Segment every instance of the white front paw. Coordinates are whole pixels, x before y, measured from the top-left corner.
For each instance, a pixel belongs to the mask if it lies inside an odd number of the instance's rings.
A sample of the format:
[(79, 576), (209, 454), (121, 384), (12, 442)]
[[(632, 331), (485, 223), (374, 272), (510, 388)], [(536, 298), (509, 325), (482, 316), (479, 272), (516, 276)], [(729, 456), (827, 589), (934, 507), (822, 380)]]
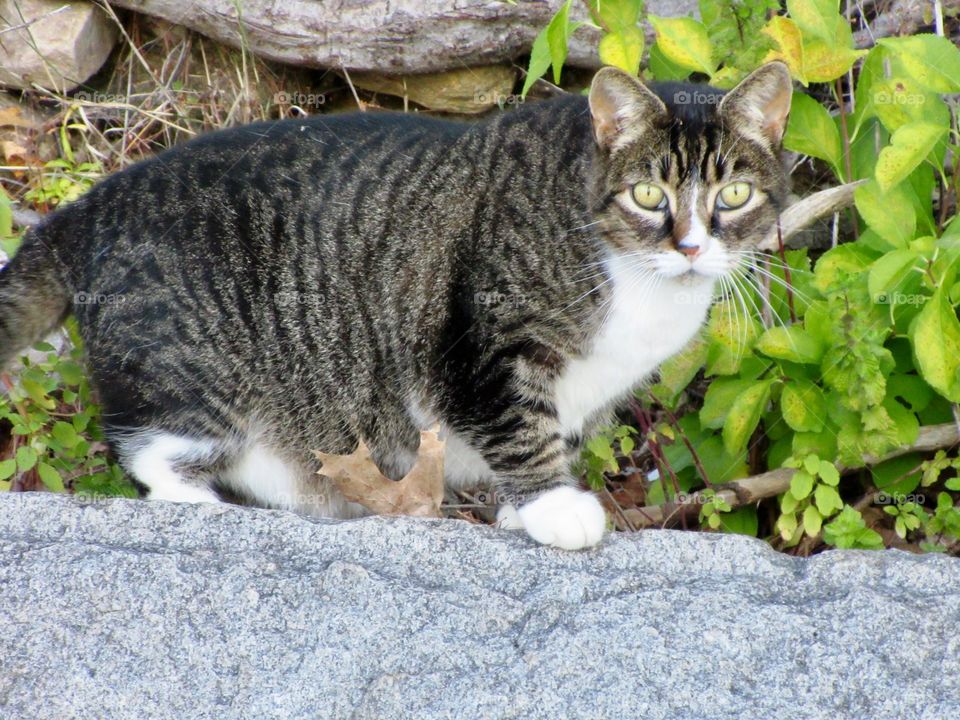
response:
[(602, 539), (606, 524), (606, 516), (602, 506), (594, 494), (566, 486), (562, 486), (549, 491), (517, 510), (511, 506), (505, 506), (498, 512), (498, 521), (501, 527), (510, 529), (522, 527), (537, 542), (568, 550), (579, 549), (595, 545)]

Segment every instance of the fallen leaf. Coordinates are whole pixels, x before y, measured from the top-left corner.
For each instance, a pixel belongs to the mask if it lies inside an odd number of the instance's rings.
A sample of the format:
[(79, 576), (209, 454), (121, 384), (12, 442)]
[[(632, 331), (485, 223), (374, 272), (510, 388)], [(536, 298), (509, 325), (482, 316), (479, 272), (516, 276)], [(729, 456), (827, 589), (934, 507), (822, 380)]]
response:
[(0, 108), (0, 127), (18, 127), (29, 128), (34, 127), (34, 123), (23, 115), (21, 108), (14, 106), (9, 107)]
[[(6, 140), (0, 143), (0, 151), (6, 161), (12, 164), (24, 164), (28, 156), (28, 150), (22, 146), (12, 141)], [(21, 162), (15, 162), (19, 160)]]
[(323, 465), (319, 474), (330, 478), (347, 500), (359, 503), (376, 514), (391, 515), (407, 515), (423, 517), (440, 517), (440, 506), (444, 496), (443, 469), (444, 442), (439, 439), (437, 429), (421, 432), (421, 442), (416, 463), (410, 472), (399, 481), (393, 481), (383, 475), (372, 460), (367, 446), (361, 441), (356, 451), (349, 455), (332, 455), (318, 451), (313, 452)]

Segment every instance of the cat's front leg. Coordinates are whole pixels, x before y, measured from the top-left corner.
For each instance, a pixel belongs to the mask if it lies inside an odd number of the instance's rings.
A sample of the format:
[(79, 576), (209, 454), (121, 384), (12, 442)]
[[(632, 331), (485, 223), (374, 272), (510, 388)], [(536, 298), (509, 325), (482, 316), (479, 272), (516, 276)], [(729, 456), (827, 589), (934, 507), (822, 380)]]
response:
[(420, 432), (407, 413), (398, 409), (394, 411), (381, 409), (377, 417), (369, 420), (362, 434), (371, 454), (371, 458), (383, 475), (391, 480), (398, 481), (404, 478), (413, 468), (417, 460), (420, 443)]
[(594, 493), (579, 489), (569, 469), (576, 453), (561, 436), (559, 424), (554, 416), (514, 405), (508, 412), (517, 416), (511, 423), (515, 429), (509, 438), (488, 437), (484, 457), (494, 472), (498, 497), (504, 502), (497, 517), (501, 527), (523, 529), (537, 542), (569, 550), (579, 549), (596, 545), (602, 539), (606, 524), (605, 511)]

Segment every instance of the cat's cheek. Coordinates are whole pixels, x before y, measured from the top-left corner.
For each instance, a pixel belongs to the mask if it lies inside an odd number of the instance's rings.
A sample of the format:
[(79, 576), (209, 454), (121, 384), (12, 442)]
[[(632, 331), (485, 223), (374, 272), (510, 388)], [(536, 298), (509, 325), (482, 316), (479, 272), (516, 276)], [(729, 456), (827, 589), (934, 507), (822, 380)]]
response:
[(523, 529), (537, 542), (567, 550), (575, 550), (594, 546), (602, 539), (606, 525), (606, 513), (594, 494), (563, 485), (547, 492), (517, 510), (512, 506), (505, 506), (498, 512), (498, 524), (504, 529)]

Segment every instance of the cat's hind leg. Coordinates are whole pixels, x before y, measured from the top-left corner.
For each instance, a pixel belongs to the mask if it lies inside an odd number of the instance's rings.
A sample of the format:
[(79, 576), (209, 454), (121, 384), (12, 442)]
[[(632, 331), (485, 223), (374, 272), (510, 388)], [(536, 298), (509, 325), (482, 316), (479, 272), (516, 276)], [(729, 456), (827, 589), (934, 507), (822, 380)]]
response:
[(190, 471), (213, 465), (221, 461), (224, 449), (218, 440), (207, 438), (195, 438), (158, 430), (144, 430), (113, 442), (122, 466), (145, 488), (148, 499), (157, 499), (178, 502), (221, 502), (221, 498), (210, 485), (207, 473)]

